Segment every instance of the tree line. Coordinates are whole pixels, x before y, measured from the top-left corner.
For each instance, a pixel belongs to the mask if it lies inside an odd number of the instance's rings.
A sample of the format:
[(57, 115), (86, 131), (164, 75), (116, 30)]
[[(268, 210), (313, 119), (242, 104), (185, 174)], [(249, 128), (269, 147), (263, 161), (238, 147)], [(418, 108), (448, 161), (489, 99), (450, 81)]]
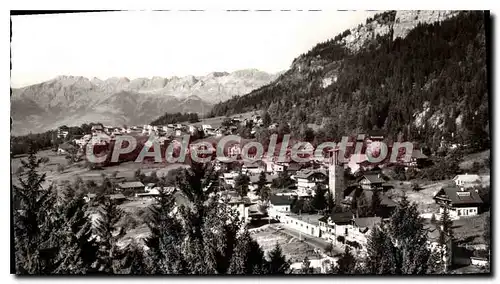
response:
[(197, 113), (183, 113), (177, 112), (179, 113), (166, 113), (163, 115), (157, 118), (151, 122), (151, 125), (164, 125), (178, 123), (184, 122), (195, 123), (200, 121)]

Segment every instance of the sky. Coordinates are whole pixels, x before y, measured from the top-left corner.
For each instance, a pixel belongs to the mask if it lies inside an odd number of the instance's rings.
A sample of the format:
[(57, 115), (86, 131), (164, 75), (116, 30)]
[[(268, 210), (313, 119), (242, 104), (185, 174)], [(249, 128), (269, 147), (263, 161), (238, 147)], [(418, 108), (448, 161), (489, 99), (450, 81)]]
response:
[(159, 11), (138, 11), (12, 16), (12, 30), (11, 53), (12, 66), (11, 75), (11, 86), (16, 88), (46, 81), (61, 75), (83, 76), (90, 78), (96, 77), (102, 79), (113, 77), (123, 77), (134, 78), (159, 76), (164, 77), (194, 75), (201, 76), (216, 71), (232, 72), (237, 70), (254, 68), (265, 72), (274, 73), (288, 69), (294, 58), (309, 50), (316, 44), (331, 38), (348, 28), (356, 26), (375, 13), (364, 11), (337, 11), (333, 10), (311, 11), (231, 12), (210, 10), (205, 12)]

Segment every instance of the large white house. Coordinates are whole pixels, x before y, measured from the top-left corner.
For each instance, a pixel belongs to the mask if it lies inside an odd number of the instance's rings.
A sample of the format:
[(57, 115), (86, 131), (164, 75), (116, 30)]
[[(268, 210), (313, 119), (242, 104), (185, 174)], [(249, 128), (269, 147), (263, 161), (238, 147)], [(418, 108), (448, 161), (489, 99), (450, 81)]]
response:
[(318, 183), (323, 183), (326, 181), (327, 177), (327, 173), (323, 170), (301, 170), (296, 173), (295, 178), (297, 182), (297, 187), (298, 191), (304, 192), (312, 190)]
[(463, 216), (473, 216), (478, 214), (480, 207), (483, 203), (477, 191), (473, 189), (467, 189), (463, 187), (454, 186), (442, 187), (434, 197), (435, 202), (440, 205), (440, 213), (442, 214), (444, 210), (444, 206), (449, 208), (449, 214), (451, 218), (459, 218)]
[(270, 198), (268, 211), (268, 215), (269, 217), (277, 220), (281, 220), (281, 216), (289, 214), (291, 212), (291, 208), (292, 200), (289, 196), (284, 196), (272, 195)]

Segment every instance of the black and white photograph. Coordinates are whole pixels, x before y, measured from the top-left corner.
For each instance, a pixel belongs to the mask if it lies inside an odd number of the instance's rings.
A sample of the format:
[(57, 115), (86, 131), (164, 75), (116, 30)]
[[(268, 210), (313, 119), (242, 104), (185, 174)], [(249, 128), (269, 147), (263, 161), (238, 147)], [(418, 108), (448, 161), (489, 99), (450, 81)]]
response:
[(10, 217), (10, 248), (10, 273), (17, 276), (40, 275), (161, 275), (262, 275), (382, 276), (387, 275), (492, 275), (492, 193), (491, 189), (493, 109), (492, 90), (493, 17), (488, 10), (378, 10), (294, 9), (248, 10), (210, 9), (204, 10), (10, 11)]

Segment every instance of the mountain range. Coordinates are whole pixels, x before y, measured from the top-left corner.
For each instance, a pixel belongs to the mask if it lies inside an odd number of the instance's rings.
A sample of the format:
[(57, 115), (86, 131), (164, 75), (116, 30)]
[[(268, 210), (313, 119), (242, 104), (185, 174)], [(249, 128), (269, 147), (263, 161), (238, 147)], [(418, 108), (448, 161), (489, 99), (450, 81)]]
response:
[(253, 69), (231, 72), (213, 72), (205, 76), (191, 76), (166, 78), (161, 77), (129, 79), (124, 77), (115, 77), (104, 80), (96, 78), (91, 79), (79, 76), (61, 76), (45, 82), (21, 88), (12, 89), (11, 104), (12, 134), (17, 135), (41, 132), (58, 127), (62, 125), (73, 126), (93, 122), (100, 122), (107, 125), (140, 124), (147, 123), (167, 112), (194, 112), (202, 114), (208, 112), (215, 103), (221, 102), (233, 97), (245, 94), (275, 79), (278, 76)]

